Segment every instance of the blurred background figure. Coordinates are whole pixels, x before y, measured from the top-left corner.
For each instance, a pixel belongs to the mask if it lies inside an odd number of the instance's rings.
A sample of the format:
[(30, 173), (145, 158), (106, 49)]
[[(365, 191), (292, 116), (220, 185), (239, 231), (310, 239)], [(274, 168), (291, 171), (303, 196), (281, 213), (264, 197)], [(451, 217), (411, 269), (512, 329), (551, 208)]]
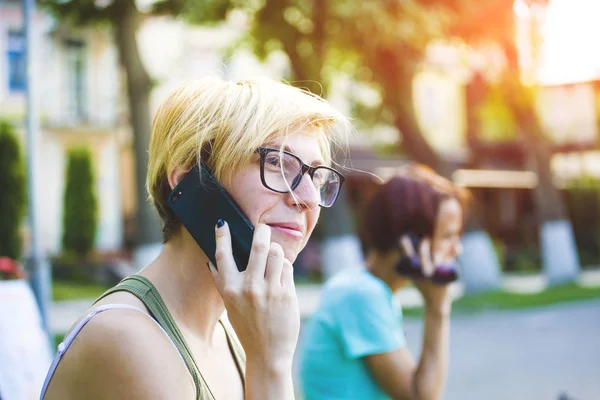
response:
[[(453, 264), (461, 251), (461, 238), (466, 192), (422, 166), (411, 165), (382, 186), (365, 208), (362, 231), (366, 258), (364, 270), (340, 272), (323, 287), (320, 303), (306, 328), (300, 354), (300, 375), (305, 399), (442, 399), (448, 365), (449, 331), (451, 300), (448, 283), (433, 283), (431, 267)], [(393, 293), (410, 282), (397, 269), (404, 256), (418, 257), (425, 276), (413, 280), (424, 299), (424, 333), (420, 359), (416, 363), (407, 347), (402, 324), (402, 311), (394, 304)], [(417, 248), (412, 248), (411, 242), (404, 242), (408, 235), (418, 235), (420, 241)]]

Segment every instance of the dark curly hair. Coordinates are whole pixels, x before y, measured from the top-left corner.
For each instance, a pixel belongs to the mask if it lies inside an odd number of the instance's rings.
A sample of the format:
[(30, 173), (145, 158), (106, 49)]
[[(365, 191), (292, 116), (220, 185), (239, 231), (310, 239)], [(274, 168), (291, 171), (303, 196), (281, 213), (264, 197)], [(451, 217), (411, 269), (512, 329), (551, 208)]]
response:
[(410, 232), (420, 236), (431, 236), (434, 230), (435, 222), (440, 205), (445, 200), (451, 198), (457, 199), (465, 212), (470, 197), (467, 190), (436, 174), (432, 169), (420, 164), (410, 164), (402, 168), (399, 174), (384, 184), (373, 196), (365, 207), (360, 235), (364, 251), (374, 250), (385, 253), (398, 247), (398, 239), (404, 234)]

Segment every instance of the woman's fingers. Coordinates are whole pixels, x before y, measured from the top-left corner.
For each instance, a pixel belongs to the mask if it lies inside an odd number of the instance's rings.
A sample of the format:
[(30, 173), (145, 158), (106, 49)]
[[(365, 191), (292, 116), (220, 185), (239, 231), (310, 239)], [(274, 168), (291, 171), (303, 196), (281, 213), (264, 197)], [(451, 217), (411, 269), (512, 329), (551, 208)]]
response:
[(417, 251), (414, 247), (413, 244), (408, 235), (403, 235), (400, 239), (400, 244), (406, 255), (410, 258), (414, 257), (415, 256)]
[(265, 276), (268, 285), (272, 288), (281, 287), (282, 272), (284, 260), (284, 252), (282, 248), (279, 244), (275, 243), (271, 243), (267, 261)]
[(221, 280), (231, 279), (238, 271), (232, 252), (231, 237), (228, 224), (224, 220), (219, 220), (215, 229), (216, 246), (215, 255), (216, 266), (218, 270), (217, 273)]
[(431, 244), (430, 239), (427, 238), (422, 240), (419, 250), (419, 254), (421, 262), (422, 269), (424, 276), (429, 277), (433, 275), (435, 267), (431, 258)]
[[(271, 243), (271, 231), (269, 226), (262, 224), (256, 226), (253, 238), (252, 248), (247, 268), (244, 273), (239, 272), (232, 252), (231, 237), (228, 225), (225, 221), (222, 226), (216, 225), (216, 247), (215, 258), (217, 263), (216, 267), (209, 263), (208, 267), (213, 275), (215, 282), (221, 293), (227, 287), (228, 291), (242, 290), (242, 286), (256, 297), (261, 291), (265, 293), (281, 287), (294, 289), (293, 277), (293, 265), (285, 258), (283, 248), (277, 243)], [(237, 280), (241, 276), (245, 276), (244, 280)]]
[(282, 267), (281, 276), (281, 284), (283, 288), (291, 290), (295, 292), (295, 286), (293, 273), (294, 271), (293, 265), (288, 260), (284, 258)]
[(247, 268), (244, 274), (248, 275), (249, 279), (256, 281), (263, 280), (265, 276), (265, 272), (271, 246), (271, 231), (269, 226), (264, 224), (258, 224), (255, 229), (253, 237), (251, 253), (250, 254)]
[(221, 292), (222, 282), (221, 278), (217, 269), (212, 263), (213, 262), (208, 261), (207, 264), (208, 268), (212, 275), (216, 285), (217, 289)]

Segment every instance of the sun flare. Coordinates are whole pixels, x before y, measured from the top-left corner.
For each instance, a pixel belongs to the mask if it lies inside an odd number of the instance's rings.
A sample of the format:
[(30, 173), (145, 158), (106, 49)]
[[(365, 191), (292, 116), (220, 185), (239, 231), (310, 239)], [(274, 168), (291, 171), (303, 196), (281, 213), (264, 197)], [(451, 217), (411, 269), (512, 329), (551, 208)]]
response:
[[(555, 84), (586, 81), (600, 78), (600, 51), (597, 41), (600, 37), (600, 0), (552, 0), (546, 9), (544, 20), (541, 27), (541, 34), (543, 39), (539, 54), (537, 78), (540, 83)], [(519, 18), (519, 12), (523, 12), (515, 6), (515, 12)]]

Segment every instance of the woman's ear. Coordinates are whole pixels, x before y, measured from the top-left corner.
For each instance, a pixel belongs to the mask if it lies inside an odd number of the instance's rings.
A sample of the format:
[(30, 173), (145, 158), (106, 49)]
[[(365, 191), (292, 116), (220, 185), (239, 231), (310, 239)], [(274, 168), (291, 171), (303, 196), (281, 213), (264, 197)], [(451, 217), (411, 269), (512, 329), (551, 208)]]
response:
[(169, 185), (171, 190), (173, 190), (181, 181), (190, 170), (179, 166), (177, 166), (169, 173), (168, 178)]

